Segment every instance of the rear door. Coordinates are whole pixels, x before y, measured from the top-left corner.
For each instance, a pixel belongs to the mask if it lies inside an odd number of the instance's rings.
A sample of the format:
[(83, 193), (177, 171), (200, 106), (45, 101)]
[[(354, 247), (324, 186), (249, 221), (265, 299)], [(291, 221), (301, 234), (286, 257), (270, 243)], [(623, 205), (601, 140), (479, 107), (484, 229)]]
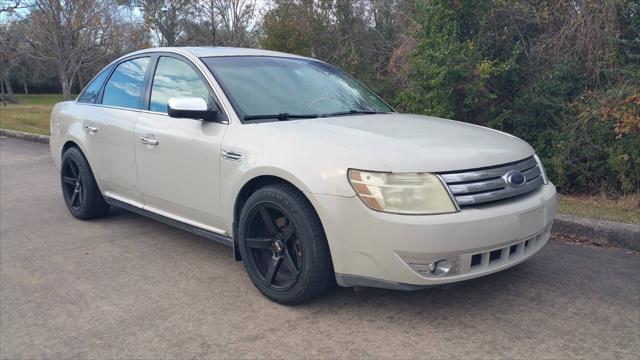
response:
[(144, 208), (162, 215), (219, 233), (224, 234), (219, 205), (219, 171), (221, 142), (228, 125), (222, 123), (182, 118), (172, 118), (167, 115), (167, 100), (172, 97), (193, 96), (200, 97), (210, 102), (216, 100), (211, 89), (200, 71), (190, 60), (178, 55), (166, 54), (156, 57), (151, 85), (147, 95), (148, 101), (137, 122), (135, 132), (135, 150), (139, 185), (144, 202)]
[(92, 106), (90, 111), (86, 111), (82, 126), (87, 134), (86, 143), (92, 162), (92, 169), (107, 196), (136, 205), (142, 206), (142, 197), (138, 189), (137, 173), (134, 150), (134, 139), (135, 124), (140, 114), (140, 109), (144, 100), (145, 78), (151, 59), (150, 55), (126, 59), (118, 63)]

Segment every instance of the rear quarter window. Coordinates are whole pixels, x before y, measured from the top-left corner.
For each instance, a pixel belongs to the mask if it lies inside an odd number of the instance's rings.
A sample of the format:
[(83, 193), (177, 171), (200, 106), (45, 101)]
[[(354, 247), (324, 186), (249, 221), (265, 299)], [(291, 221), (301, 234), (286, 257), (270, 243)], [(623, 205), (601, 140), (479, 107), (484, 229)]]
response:
[(110, 65), (96, 75), (90, 83), (85, 88), (80, 95), (77, 100), (78, 102), (83, 103), (95, 103), (98, 95), (102, 87), (112, 68)]

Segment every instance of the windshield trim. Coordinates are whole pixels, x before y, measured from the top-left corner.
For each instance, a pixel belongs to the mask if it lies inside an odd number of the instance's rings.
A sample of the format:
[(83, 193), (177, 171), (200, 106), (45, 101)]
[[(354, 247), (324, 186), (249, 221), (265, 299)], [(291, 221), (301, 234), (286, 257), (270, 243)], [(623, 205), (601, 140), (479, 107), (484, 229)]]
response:
[[(285, 59), (316, 62), (329, 67), (343, 74), (361, 86), (372, 94), (383, 103), (392, 110), (388, 113), (396, 113), (396, 110), (376, 93), (348, 73), (333, 65), (317, 59), (300, 56), (288, 56), (266, 55), (221, 55), (216, 56), (204, 56), (199, 58), (213, 77), (217, 84), (222, 90), (225, 96), (231, 105), (239, 120), (243, 124), (249, 123), (268, 122), (280, 121), (276, 119), (244, 120), (244, 116), (253, 115), (244, 113), (231, 94), (214, 69), (210, 68), (204, 60), (214, 58), (241, 58), (245, 57), (256, 58), (270, 58)], [(354, 115), (365, 115), (363, 114), (351, 114)]]

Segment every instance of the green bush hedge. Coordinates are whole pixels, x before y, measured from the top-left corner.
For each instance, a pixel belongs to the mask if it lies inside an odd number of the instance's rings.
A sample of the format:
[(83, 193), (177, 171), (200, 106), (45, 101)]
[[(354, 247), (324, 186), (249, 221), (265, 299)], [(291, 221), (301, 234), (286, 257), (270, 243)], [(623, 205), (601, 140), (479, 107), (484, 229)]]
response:
[(395, 97), (399, 109), (449, 118), (488, 126), (514, 134), (529, 142), (543, 159), (549, 176), (561, 191), (590, 193), (603, 192), (618, 194), (638, 193), (640, 185), (640, 17), (637, 2), (624, 0), (584, 1), (577, 5), (572, 1), (539, 2), (513, 1), (430, 0), (418, 2), (416, 14), (420, 27), (416, 34), (417, 45), (408, 59), (409, 66), (405, 76), (411, 83)]

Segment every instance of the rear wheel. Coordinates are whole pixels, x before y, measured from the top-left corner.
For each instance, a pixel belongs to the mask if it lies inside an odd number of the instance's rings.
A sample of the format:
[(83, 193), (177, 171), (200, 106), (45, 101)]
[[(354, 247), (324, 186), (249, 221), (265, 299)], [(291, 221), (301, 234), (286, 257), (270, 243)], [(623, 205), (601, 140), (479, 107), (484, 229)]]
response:
[(65, 151), (62, 157), (61, 166), (61, 183), (64, 200), (69, 211), (74, 217), (84, 220), (101, 217), (107, 214), (109, 207), (101, 194), (87, 160), (79, 149), (72, 147)]
[(332, 286), (335, 282), (329, 251), (323, 229), (315, 211), (301, 192), (289, 185), (279, 184), (261, 188), (251, 195), (243, 207), (239, 225), (239, 244), (245, 267), (253, 283), (267, 297), (282, 304), (299, 304), (319, 296)]

